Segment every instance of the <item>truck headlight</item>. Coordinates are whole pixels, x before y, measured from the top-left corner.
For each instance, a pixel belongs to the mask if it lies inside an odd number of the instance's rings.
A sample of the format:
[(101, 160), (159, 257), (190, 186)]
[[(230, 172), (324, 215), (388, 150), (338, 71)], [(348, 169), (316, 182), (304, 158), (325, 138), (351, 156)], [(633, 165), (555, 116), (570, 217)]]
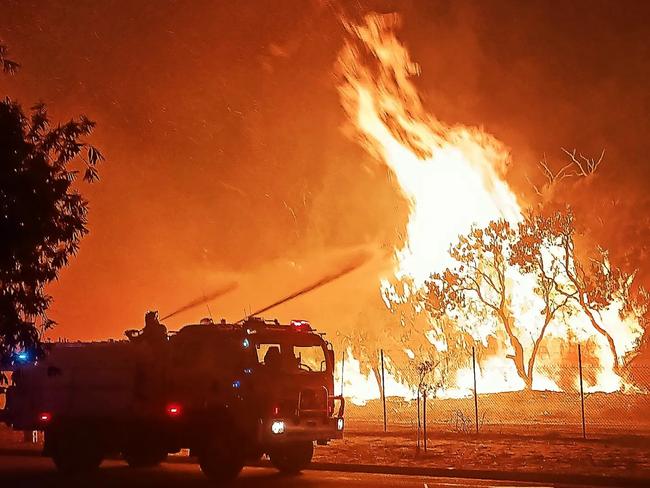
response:
[(338, 431), (342, 431), (344, 427), (344, 420), (343, 418), (339, 418), (337, 421), (337, 429)]
[(280, 434), (284, 433), (285, 429), (285, 425), (284, 421), (276, 420), (271, 425), (271, 430), (273, 434)]

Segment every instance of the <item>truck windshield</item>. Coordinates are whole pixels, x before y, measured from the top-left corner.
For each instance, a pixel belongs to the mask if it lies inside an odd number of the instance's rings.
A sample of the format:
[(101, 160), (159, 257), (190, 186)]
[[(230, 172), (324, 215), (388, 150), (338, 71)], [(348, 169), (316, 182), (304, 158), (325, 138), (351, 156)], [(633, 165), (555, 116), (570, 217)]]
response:
[(305, 372), (321, 372), (326, 371), (326, 365), (325, 354), (323, 348), (317, 345), (311, 346), (300, 346), (288, 344), (270, 343), (257, 343), (256, 347), (258, 362), (271, 370), (279, 370), (287, 373), (304, 371)]
[(320, 372), (325, 371), (326, 368), (325, 355), (322, 347), (318, 346), (293, 346), (293, 353), (298, 362), (299, 368), (308, 371), (316, 371)]

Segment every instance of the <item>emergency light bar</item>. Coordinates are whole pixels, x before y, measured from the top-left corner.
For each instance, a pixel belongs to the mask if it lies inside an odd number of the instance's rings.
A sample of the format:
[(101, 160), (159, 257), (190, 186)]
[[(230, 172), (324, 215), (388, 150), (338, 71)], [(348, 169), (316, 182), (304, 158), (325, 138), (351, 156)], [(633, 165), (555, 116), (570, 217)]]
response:
[(291, 327), (295, 330), (301, 332), (309, 332), (313, 331), (313, 330), (309, 322), (305, 320), (292, 320), (290, 324)]

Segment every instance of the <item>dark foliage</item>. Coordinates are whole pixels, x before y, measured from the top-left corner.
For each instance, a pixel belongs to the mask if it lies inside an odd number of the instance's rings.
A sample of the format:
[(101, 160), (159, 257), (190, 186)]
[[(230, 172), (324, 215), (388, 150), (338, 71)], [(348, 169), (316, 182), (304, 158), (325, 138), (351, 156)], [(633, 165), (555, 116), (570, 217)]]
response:
[(4, 44), (0, 43), (0, 71), (1, 71), (7, 74), (12, 74), (16, 72), (20, 66), (18, 63), (7, 58), (8, 49)]
[[(98, 178), (96, 166), (104, 158), (96, 148), (83, 141), (92, 132), (95, 124), (84, 116), (57, 126), (50, 126), (46, 109), (43, 104), (35, 105), (27, 115), (18, 104), (7, 98), (0, 105), (0, 366), (12, 365), (18, 351), (26, 351), (32, 360), (43, 354), (42, 333), (55, 324), (46, 314), (51, 298), (45, 293), (45, 285), (56, 279), (59, 271), (77, 251), (81, 237), (87, 233), (87, 202), (74, 187), (79, 172), (72, 166), (81, 167), (84, 181), (92, 182)], [(6, 71), (6, 59), (0, 58)]]

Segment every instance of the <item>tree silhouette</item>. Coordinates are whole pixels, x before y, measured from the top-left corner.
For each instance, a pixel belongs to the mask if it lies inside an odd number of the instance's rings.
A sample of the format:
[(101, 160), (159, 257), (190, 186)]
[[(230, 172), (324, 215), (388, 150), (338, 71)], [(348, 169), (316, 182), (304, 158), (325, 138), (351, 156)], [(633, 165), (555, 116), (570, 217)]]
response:
[[(623, 358), (623, 351), (618, 351), (614, 338), (606, 329), (602, 313), (618, 301), (621, 318), (630, 316), (642, 323), (648, 308), (649, 293), (641, 287), (633, 291), (634, 273), (628, 273), (611, 265), (607, 252), (599, 248), (589, 257), (576, 252), (574, 216), (568, 208), (549, 214), (530, 214), (514, 228), (504, 220), (492, 222), (485, 228), (473, 228), (469, 234), (461, 237), (449, 252), (458, 264), (440, 273), (433, 274), (427, 284), (426, 308), (434, 318), (456, 320), (458, 327), (468, 329), (492, 319), (503, 327), (512, 350), (508, 358), (513, 360), (517, 373), (528, 389), (532, 387), (536, 360), (548, 327), (553, 321), (576, 314), (584, 314), (596, 332), (604, 337), (613, 357), (613, 371), (618, 374), (622, 373), (623, 360), (629, 363), (635, 353), (629, 353)], [(531, 276), (535, 279), (534, 293), (541, 299), (541, 326), (537, 330), (530, 324), (524, 329), (531, 332), (531, 346), (525, 350), (520, 336), (522, 327), (517, 328), (515, 313), (512, 309), (511, 299), (517, 291), (516, 274)]]
[(563, 312), (571, 314), (573, 310), (570, 304), (570, 297), (560, 291), (557, 285), (564, 280), (562, 260), (563, 250), (555, 228), (555, 220), (557, 215), (549, 218), (541, 215), (529, 214), (518, 226), (517, 237), (513, 244), (510, 257), (510, 262), (518, 267), (524, 273), (534, 276), (536, 282), (535, 293), (542, 300), (543, 306), (541, 313), (543, 317), (542, 327), (533, 339), (532, 349), (529, 356), (527, 370), (532, 377), (539, 349), (549, 324), (555, 320), (557, 316)]
[(612, 336), (606, 329), (600, 312), (608, 308), (614, 301), (619, 300), (623, 307), (620, 313), (625, 314), (633, 314), (639, 321), (643, 316), (647, 308), (648, 293), (641, 287), (636, 294), (631, 293), (635, 273), (628, 273), (611, 265), (607, 251), (597, 247), (595, 255), (582, 258), (576, 252), (574, 215), (569, 207), (548, 217), (537, 217), (533, 220), (532, 228), (540, 240), (544, 242), (553, 241), (562, 253), (550, 256), (554, 267), (560, 272), (551, 277), (554, 292), (574, 304), (585, 314), (593, 328), (605, 338), (613, 358), (613, 368), (617, 375), (621, 373), (621, 355)]
[(486, 228), (473, 228), (468, 235), (458, 237), (459, 241), (450, 251), (451, 256), (459, 263), (457, 267), (447, 269), (441, 273), (434, 273), (428, 283), (428, 291), (427, 308), (434, 317), (441, 317), (446, 314), (458, 314), (470, 320), (482, 322), (491, 318), (503, 326), (513, 352), (509, 357), (514, 363), (517, 373), (529, 389), (532, 385), (532, 371), (527, 370), (524, 355), (524, 348), (516, 333), (515, 318), (510, 302), (513, 290), (513, 283), (507, 277), (513, 245), (516, 240), (516, 232), (506, 220), (492, 221)]
[(21, 66), (16, 62), (7, 58), (8, 49), (5, 44), (0, 43), (0, 69), (6, 74), (14, 74), (18, 69)]
[(392, 319), (375, 310), (359, 312), (355, 327), (346, 333), (339, 333), (337, 340), (339, 346), (345, 354), (349, 351), (360, 364), (360, 373), (366, 377), (371, 371), (378, 386), (380, 394), (385, 394), (381, 374), (381, 362), (380, 355), (383, 348), (386, 358), (396, 358), (399, 353), (404, 354), (400, 346), (397, 325)]
[[(77, 251), (81, 237), (88, 232), (86, 227), (88, 204), (75, 187), (80, 168), (85, 181), (92, 182), (99, 178), (95, 167), (103, 158), (99, 151), (84, 140), (94, 129), (95, 123), (84, 116), (61, 125), (51, 126), (44, 104), (36, 104), (27, 115), (16, 102), (6, 98), (0, 102), (0, 237), (0, 350), (0, 366), (9, 366), (19, 360), (34, 360), (44, 353), (42, 341), (44, 331), (55, 324), (46, 314), (51, 298), (45, 291), (45, 286), (57, 278), (59, 271)], [(0, 62), (5, 73), (15, 71), (17, 64), (5, 58), (6, 48), (0, 45)]]

